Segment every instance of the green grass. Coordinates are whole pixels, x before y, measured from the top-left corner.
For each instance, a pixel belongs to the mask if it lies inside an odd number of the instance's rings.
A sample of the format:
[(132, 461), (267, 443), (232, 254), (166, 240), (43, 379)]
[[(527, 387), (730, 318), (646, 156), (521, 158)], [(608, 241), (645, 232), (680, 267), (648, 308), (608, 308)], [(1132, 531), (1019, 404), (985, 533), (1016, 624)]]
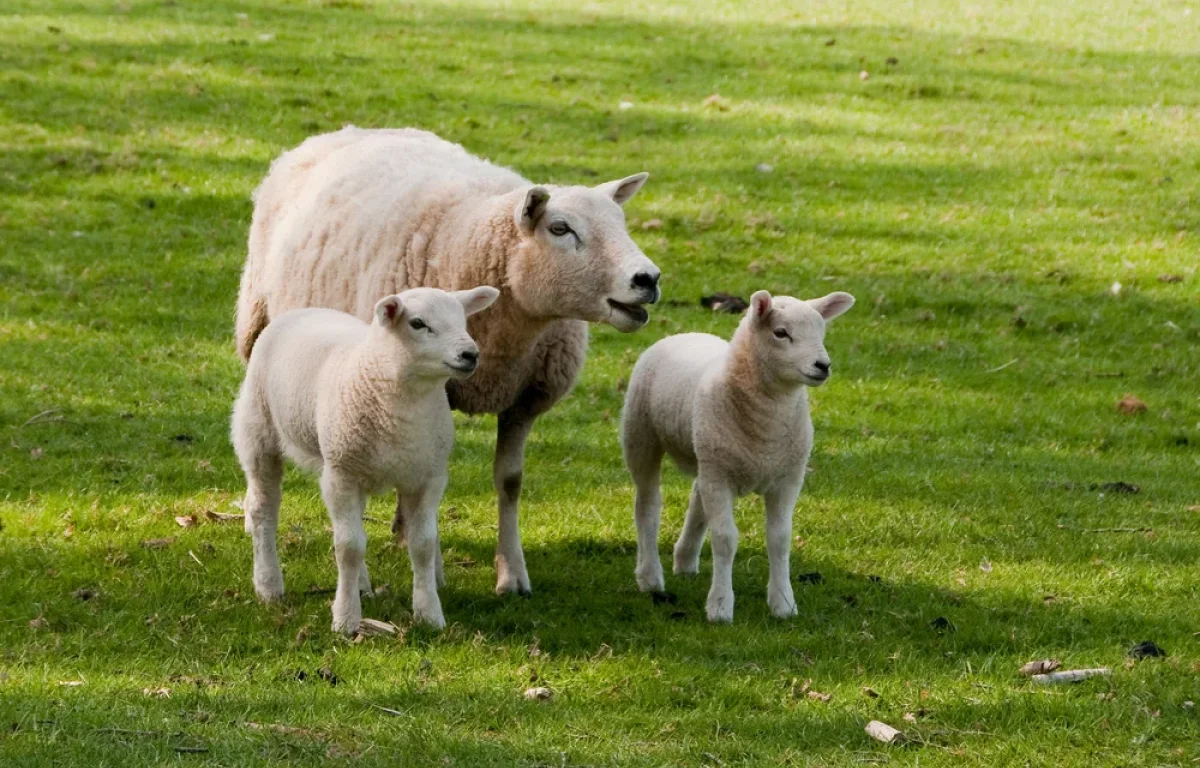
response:
[[(1200, 246), (1200, 7), (1180, 0), (1108, 0), (1093, 3), (685, 2), (674, 5), (480, 0), (456, 3), (8, 0), (0, 17), (0, 763), (6, 766), (287, 765), (1193, 765), (1200, 757), (1200, 725), (1186, 702), (1200, 698), (1200, 390), (1197, 250)], [(281, 552), (291, 597), (271, 609), (253, 601), (250, 544), (238, 525), (207, 521), (205, 511), (230, 512), (243, 484), (225, 431), (241, 368), (232, 351), (232, 310), (255, 185), (281, 150), (350, 121), (361, 126), (423, 126), (543, 182), (595, 182), (646, 169), (653, 179), (628, 210), (635, 238), (664, 270), (665, 304), (636, 336), (596, 327), (588, 367), (574, 395), (540, 421), (528, 448), (523, 527), (535, 597), (503, 600), (493, 594), (494, 503), (489, 473), (494, 418), (461, 419), (443, 514), (448, 630), (351, 645), (330, 635), (327, 587), (335, 580), (330, 537), (314, 481), (294, 472), (286, 480)], [(798, 619), (772, 621), (765, 605), (766, 562), (758, 503), (739, 503), (738, 612), (733, 626), (705, 625), (708, 556), (699, 581), (667, 580), (680, 602), (659, 607), (635, 590), (632, 493), (615, 438), (621, 383), (639, 352), (662, 335), (691, 329), (729, 334), (737, 320), (698, 308), (699, 294), (764, 288), (807, 296), (848, 289), (860, 303), (829, 332), (837, 376), (813, 396), (817, 437), (812, 474), (797, 510), (793, 571), (821, 571), (824, 584), (797, 587)], [(367, 614), (405, 624), (411, 583), (406, 559), (379, 522), (369, 524), (371, 575), (391, 591), (366, 605)], [(1115, 669), (1111, 679), (1047, 690), (1015, 677), (1021, 662), (1041, 657)], [(681, 523), (688, 482), (672, 470), (665, 481), (664, 557)], [(873, 717), (906, 729), (917, 743), (884, 748), (862, 732)], [(1171, 654), (1126, 666), (1128, 646), (1149, 638)], [(534, 674), (557, 694), (545, 704), (522, 700)], [(1148, 412), (1122, 416), (1114, 404), (1128, 392), (1147, 402)], [(1138, 495), (1107, 494), (1088, 486), (1120, 480), (1141, 486)], [(829, 703), (792, 694), (808, 678)], [(201, 524), (183, 530), (173, 518), (193, 513)], [(369, 514), (389, 518), (385, 498)]]

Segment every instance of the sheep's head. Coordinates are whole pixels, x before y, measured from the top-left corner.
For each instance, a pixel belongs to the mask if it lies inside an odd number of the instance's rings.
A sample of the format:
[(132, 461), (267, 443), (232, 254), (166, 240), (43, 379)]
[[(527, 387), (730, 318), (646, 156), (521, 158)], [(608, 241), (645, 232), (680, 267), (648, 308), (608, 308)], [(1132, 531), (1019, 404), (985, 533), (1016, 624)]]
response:
[(834, 292), (818, 299), (802, 300), (787, 296), (773, 297), (765, 290), (753, 294), (743, 327), (749, 333), (755, 356), (762, 362), (762, 370), (777, 382), (787, 386), (805, 385), (814, 387), (823, 384), (830, 376), (831, 362), (824, 344), (826, 323), (850, 309), (856, 300), (846, 292)]
[(635, 195), (649, 175), (642, 173), (595, 187), (553, 187), (533, 186), (517, 192), (514, 218), (521, 241), (511, 260), (508, 278), (516, 302), (532, 314), (545, 317), (562, 317), (607, 323), (628, 333), (643, 327), (649, 319), (644, 305), (658, 301), (660, 269), (640, 251), (628, 234), (621, 206)]
[(381, 299), (374, 308), (374, 325), (405, 350), (406, 367), (417, 377), (438, 379), (465, 379), (473, 373), (478, 363), (479, 348), (467, 332), (466, 317), (490, 306), (499, 295), (499, 290), (489, 286), (481, 286), (474, 289), (450, 292), (429, 288), (412, 289)]

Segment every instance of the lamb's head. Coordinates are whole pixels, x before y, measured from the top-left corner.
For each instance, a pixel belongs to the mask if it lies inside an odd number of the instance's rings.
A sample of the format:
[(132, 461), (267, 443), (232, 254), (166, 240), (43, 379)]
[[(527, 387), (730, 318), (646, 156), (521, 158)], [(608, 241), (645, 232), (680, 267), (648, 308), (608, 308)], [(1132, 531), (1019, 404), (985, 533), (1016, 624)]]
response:
[(544, 317), (561, 317), (608, 323), (624, 333), (644, 327), (649, 318), (644, 306), (658, 301), (660, 269), (645, 256), (629, 236), (621, 206), (635, 195), (649, 175), (641, 173), (594, 187), (529, 187), (516, 192), (514, 216), (521, 242), (510, 260), (508, 278), (516, 303), (532, 314)]
[(483, 310), (492, 304), (499, 295), (499, 290), (488, 285), (468, 290), (448, 292), (430, 288), (417, 288), (382, 298), (375, 306), (373, 324), (376, 332), (386, 334), (389, 343), (398, 344), (403, 350), (407, 370), (418, 377), (437, 379), (465, 379), (473, 373), (478, 363), (479, 348), (467, 332), (467, 316)]
[(755, 357), (762, 362), (762, 369), (776, 381), (787, 386), (805, 385), (814, 387), (823, 384), (830, 376), (831, 362), (824, 344), (826, 323), (850, 309), (856, 300), (846, 292), (834, 292), (818, 299), (802, 300), (787, 296), (773, 297), (766, 291), (757, 291), (751, 298), (750, 307), (739, 332), (749, 334)]

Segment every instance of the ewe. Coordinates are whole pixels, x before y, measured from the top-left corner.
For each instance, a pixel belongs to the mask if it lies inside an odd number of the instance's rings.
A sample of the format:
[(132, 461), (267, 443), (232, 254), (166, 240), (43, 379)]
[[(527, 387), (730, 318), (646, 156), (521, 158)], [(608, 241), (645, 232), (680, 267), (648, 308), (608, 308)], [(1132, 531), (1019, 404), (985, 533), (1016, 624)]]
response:
[(415, 619), (442, 629), (445, 623), (436, 587), (444, 581), (435, 514), (447, 482), (447, 463), (453, 443), (453, 422), (445, 387), (448, 380), (465, 380), (475, 370), (479, 351), (466, 329), (466, 316), (488, 308), (500, 293), (493, 287), (447, 293), (434, 289), (413, 289), (377, 301), (371, 325), (342, 312), (325, 309), (294, 310), (275, 319), (257, 341), (232, 416), (232, 439), (248, 484), (244, 507), (247, 531), (253, 536), (255, 590), (268, 603), (285, 592), (276, 547), (284, 455), (319, 476), (322, 495), (331, 518), (338, 575), (332, 630), (352, 635), (362, 621), (360, 591), (372, 592), (365, 559), (366, 539), (362, 518), (368, 494), (396, 488), (406, 528), (413, 575), (413, 611)]
[(569, 392), (584, 362), (588, 332), (586, 321), (607, 323), (628, 333), (648, 322), (644, 305), (658, 300), (659, 270), (628, 237), (621, 206), (636, 194), (648, 176), (643, 173), (593, 187), (536, 185), (509, 170), (491, 164), (430, 133), (416, 130), (367, 130), (351, 127), (314, 137), (278, 158), (258, 190), (237, 309), (237, 341), (240, 355), (247, 360), (259, 332), (283, 312), (300, 307), (332, 307), (368, 320), (376, 297), (419, 285), (450, 290), (478, 284), (497, 285), (502, 295), (486, 318), (472, 319), (468, 328), (482, 350), (478, 370), (472, 380), (449, 382), (450, 406), (466, 413), (497, 413), (498, 425), (493, 478), (499, 501), (496, 591), (529, 594), (530, 586), (518, 529), (518, 502), (522, 481), (524, 446), (534, 420)]
[(732, 566), (739, 539), (732, 513), (736, 497), (752, 492), (763, 495), (766, 508), (769, 567), (768, 604), (774, 616), (787, 617), (797, 613), (788, 571), (793, 510), (802, 486), (813, 435), (805, 386), (820, 386), (829, 376), (831, 362), (823, 344), (826, 322), (850, 309), (854, 297), (841, 291), (808, 302), (759, 291), (752, 296), (749, 310), (729, 343), (709, 334), (680, 334), (657, 342), (638, 359), (630, 379), (622, 417), (621, 438), (626, 462), (636, 486), (635, 517), (638, 539), (637, 584), (642, 591), (662, 590), (665, 582), (657, 548), (661, 509), (660, 471), (663, 454), (669, 455), (682, 471), (695, 477), (683, 530), (674, 550), (674, 574), (696, 575), (706, 527), (710, 528), (714, 564), (712, 585), (706, 602), (709, 621), (731, 621), (733, 616)]

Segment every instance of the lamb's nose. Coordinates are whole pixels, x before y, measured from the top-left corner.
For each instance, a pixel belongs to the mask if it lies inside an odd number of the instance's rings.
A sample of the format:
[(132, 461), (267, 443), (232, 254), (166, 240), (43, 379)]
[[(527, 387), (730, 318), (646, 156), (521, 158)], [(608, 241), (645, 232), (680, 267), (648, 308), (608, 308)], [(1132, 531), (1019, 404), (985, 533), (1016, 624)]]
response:
[(828, 375), (830, 371), (831, 363), (827, 361), (814, 361), (814, 367), (821, 372), (826, 375)]
[(635, 288), (650, 291), (655, 291), (657, 287), (660, 275), (647, 272), (639, 272), (632, 277), (632, 286)]
[(460, 353), (460, 357), (466, 362), (474, 366), (477, 362), (479, 354), (477, 350), (468, 350)]

